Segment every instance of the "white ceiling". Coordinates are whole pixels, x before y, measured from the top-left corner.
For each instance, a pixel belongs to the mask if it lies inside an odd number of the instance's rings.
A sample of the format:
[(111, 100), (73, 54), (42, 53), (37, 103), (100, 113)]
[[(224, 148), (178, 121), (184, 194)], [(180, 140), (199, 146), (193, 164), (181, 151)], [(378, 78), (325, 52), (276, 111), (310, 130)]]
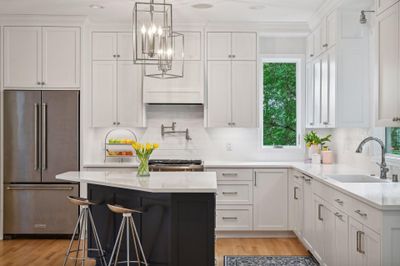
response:
[[(290, 22), (300, 21), (304, 22), (308, 20), (322, 4), (329, 0), (165, 0), (169, 3), (173, 3), (174, 20), (181, 22), (190, 22), (194, 23), (203, 22)], [(88, 15), (92, 20), (109, 21), (129, 21), (134, 2), (133, 0), (0, 0), (0, 14), (19, 14), (64, 15)], [(215, 7), (208, 9), (194, 9), (192, 5), (202, 3), (212, 4)], [(92, 9), (88, 7), (92, 4), (104, 5), (104, 9)], [(251, 7), (263, 7), (260, 9), (251, 9)], [(150, 0), (141, 0), (141, 2), (147, 2)]]

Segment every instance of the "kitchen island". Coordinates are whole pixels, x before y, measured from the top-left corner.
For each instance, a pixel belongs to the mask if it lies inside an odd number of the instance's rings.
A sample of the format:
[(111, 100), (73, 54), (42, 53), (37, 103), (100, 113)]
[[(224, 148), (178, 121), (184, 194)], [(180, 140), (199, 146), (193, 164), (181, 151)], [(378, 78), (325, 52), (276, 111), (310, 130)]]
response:
[[(214, 265), (215, 251), (215, 194), (217, 190), (216, 174), (212, 172), (153, 172), (150, 177), (136, 177), (136, 172), (127, 173), (109, 172), (68, 172), (56, 176), (57, 179), (73, 182), (79, 182), (88, 185), (87, 198), (100, 203), (91, 208), (101, 243), (106, 252), (107, 262), (113, 248), (122, 217), (111, 212), (107, 207), (107, 203), (120, 205), (129, 208), (139, 208), (145, 212), (140, 215), (133, 215), (135, 220), (146, 256), (150, 265), (191, 266), (199, 266)], [(120, 258), (123, 258), (127, 247), (121, 246)], [(89, 246), (93, 248), (93, 239), (89, 239)]]

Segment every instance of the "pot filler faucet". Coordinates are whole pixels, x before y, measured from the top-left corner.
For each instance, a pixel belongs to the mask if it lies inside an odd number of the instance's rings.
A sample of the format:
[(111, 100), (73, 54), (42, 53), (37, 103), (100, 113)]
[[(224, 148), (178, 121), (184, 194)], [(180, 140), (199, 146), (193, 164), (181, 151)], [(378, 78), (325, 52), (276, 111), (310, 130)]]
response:
[(370, 141), (374, 141), (378, 142), (381, 147), (381, 164), (377, 163), (380, 168), (380, 178), (383, 179), (387, 179), (387, 172), (389, 171), (389, 167), (388, 169), (387, 166), (385, 159), (385, 147), (383, 141), (378, 138), (374, 137), (367, 137), (361, 142), (356, 150), (356, 153), (361, 153), (365, 144)]

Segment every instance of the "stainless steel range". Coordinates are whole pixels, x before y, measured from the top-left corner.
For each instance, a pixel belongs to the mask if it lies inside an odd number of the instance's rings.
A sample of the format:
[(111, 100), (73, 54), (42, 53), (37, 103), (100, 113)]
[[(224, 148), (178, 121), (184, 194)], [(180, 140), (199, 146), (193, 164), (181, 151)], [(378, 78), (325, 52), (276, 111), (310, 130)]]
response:
[(163, 171), (167, 172), (178, 171), (204, 171), (203, 161), (201, 160), (188, 160), (164, 159), (161, 159), (157, 160), (149, 160), (149, 165), (150, 171)]

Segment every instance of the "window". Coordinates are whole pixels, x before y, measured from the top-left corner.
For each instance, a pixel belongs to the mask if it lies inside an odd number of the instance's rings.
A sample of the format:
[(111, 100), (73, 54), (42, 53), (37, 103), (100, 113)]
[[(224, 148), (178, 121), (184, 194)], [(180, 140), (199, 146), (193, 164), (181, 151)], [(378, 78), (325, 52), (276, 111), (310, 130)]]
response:
[(400, 128), (386, 128), (386, 149), (386, 153), (397, 155), (400, 155)]
[(298, 100), (299, 68), (300, 60), (289, 59), (281, 60), (263, 60), (263, 113), (262, 117), (263, 133), (263, 146), (272, 146), (276, 148), (280, 148), (286, 146), (299, 146), (298, 131)]

